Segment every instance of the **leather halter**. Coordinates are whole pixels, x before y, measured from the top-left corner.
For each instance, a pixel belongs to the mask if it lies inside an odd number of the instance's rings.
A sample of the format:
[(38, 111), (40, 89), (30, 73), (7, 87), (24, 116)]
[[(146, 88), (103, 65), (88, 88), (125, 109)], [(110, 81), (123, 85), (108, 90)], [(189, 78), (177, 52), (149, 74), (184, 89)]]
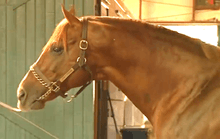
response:
[[(80, 54), (78, 58), (77, 59), (76, 64), (71, 67), (59, 80), (52, 82), (43, 74), (35, 63), (30, 67), (30, 71), (32, 72), (34, 76), (42, 85), (48, 89), (48, 91), (37, 99), (38, 100), (43, 100), (47, 97), (53, 92), (57, 93), (60, 91), (60, 87), (61, 83), (65, 81), (68, 77), (79, 69), (83, 69), (87, 71), (90, 74), (91, 80), (89, 81), (79, 89), (79, 90), (75, 95), (71, 95), (71, 99), (66, 102), (69, 102), (74, 98), (78, 96), (88, 85), (92, 82), (93, 76), (92, 72), (89, 67), (86, 63), (86, 51), (88, 47), (87, 35), (88, 23), (88, 19), (85, 17), (82, 18), (83, 26), (82, 35), (82, 39), (79, 44), (80, 52)], [(66, 92), (63, 97), (67, 97), (68, 94)], [(60, 95), (62, 94), (57, 94)]]

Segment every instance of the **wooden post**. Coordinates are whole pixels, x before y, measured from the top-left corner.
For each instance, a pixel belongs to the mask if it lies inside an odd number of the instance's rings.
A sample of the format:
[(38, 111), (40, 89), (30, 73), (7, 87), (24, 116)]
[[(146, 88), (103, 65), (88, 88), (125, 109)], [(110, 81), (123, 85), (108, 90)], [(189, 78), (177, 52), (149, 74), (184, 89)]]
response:
[(218, 24), (218, 46), (220, 46), (220, 26)]
[(195, 22), (195, 16), (196, 4), (196, 0), (193, 0), (193, 4), (192, 13), (192, 22)]
[(139, 11), (139, 18), (141, 21), (142, 17), (142, 0), (140, 0)]
[(95, 122), (98, 122), (94, 124), (96, 124), (96, 133), (94, 134), (97, 134), (95, 139), (107, 139), (107, 121), (108, 113), (107, 96), (106, 91), (103, 90), (106, 89), (105, 81), (98, 81), (96, 84), (96, 115), (95, 120), (96, 118)]

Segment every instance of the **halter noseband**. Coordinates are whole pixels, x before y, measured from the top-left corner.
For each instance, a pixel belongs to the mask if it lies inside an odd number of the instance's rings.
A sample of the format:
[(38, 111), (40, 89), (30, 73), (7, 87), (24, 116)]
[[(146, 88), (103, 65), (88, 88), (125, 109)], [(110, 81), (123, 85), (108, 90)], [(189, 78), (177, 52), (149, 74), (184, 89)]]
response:
[[(71, 99), (66, 102), (70, 102), (71, 100), (79, 95), (92, 81), (93, 78), (92, 73), (92, 72), (89, 67), (86, 63), (86, 57), (85, 53), (88, 47), (87, 35), (88, 21), (88, 20), (85, 16), (83, 19), (82, 17), (83, 26), (82, 35), (82, 39), (79, 44), (80, 52), (80, 54), (78, 58), (77, 59), (76, 64), (71, 67), (60, 79), (54, 82), (51, 82), (40, 70), (35, 63), (30, 67), (30, 71), (32, 72), (34, 76), (44, 87), (48, 88), (47, 92), (38, 98), (37, 100), (43, 100), (53, 92), (57, 93), (60, 91), (60, 87), (61, 83), (65, 81), (71, 74), (75, 72), (79, 69), (84, 69), (90, 74), (91, 80), (81, 87), (79, 91), (74, 95), (71, 95)], [(68, 94), (66, 92), (63, 97), (67, 97)]]

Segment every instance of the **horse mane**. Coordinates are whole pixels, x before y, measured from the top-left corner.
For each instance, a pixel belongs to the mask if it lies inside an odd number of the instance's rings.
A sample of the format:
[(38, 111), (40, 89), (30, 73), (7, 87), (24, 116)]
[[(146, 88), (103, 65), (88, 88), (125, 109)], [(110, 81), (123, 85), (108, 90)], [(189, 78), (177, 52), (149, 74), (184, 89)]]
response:
[(173, 31), (164, 27), (157, 25), (151, 24), (140, 20), (132, 19), (127, 19), (115, 17), (93, 17), (92, 20), (97, 20), (103, 22), (107, 24), (111, 24), (121, 28), (122, 29), (127, 30), (132, 32), (143, 31), (143, 32), (148, 34), (152, 37), (157, 39), (160, 40), (168, 42), (172, 44), (177, 44), (177, 48), (178, 47), (185, 50), (189, 52), (211, 60), (215, 60), (220, 61), (220, 52), (219, 48), (210, 44), (208, 44), (198, 39), (192, 38), (183, 34), (176, 32), (178, 31)]

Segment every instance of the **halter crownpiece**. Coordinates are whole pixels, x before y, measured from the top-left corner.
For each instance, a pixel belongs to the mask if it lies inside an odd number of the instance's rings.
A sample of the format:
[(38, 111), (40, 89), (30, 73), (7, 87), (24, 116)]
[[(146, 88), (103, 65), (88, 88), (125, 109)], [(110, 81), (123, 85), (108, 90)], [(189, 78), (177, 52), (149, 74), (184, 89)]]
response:
[[(59, 80), (52, 82), (42, 73), (35, 63), (30, 67), (30, 71), (32, 72), (34, 76), (40, 83), (41, 84), (48, 89), (46, 93), (45, 93), (37, 99), (35, 100), (43, 100), (47, 97), (53, 92), (57, 93), (60, 91), (60, 87), (61, 83), (65, 81), (71, 74), (75, 72), (79, 69), (83, 69), (87, 71), (90, 74), (91, 80), (81, 87), (79, 91), (74, 95), (71, 95), (69, 100), (67, 100), (67, 102), (71, 102), (72, 99), (76, 97), (92, 82), (93, 76), (92, 72), (89, 67), (86, 63), (86, 51), (88, 48), (87, 33), (88, 23), (88, 19), (85, 17), (83, 17), (82, 20), (83, 24), (82, 39), (79, 44), (80, 52), (80, 54), (76, 61), (76, 64), (67, 71)], [(68, 94), (66, 92), (64, 97), (67, 97)]]

